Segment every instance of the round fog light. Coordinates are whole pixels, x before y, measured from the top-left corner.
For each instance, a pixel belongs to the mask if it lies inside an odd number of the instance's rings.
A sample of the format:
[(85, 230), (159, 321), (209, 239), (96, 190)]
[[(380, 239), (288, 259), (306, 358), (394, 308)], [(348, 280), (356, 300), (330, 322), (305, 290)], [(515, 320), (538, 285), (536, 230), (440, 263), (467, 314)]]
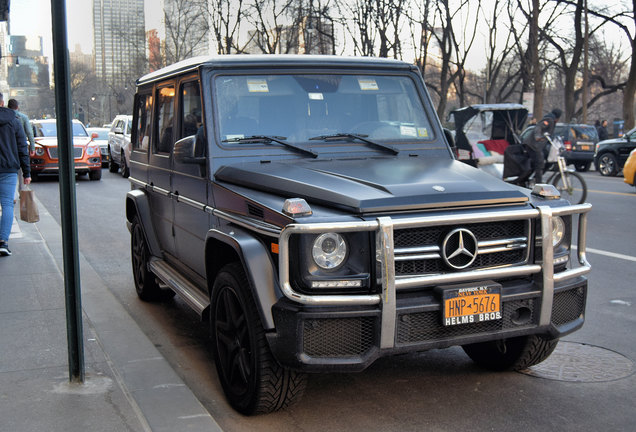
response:
[(347, 253), (347, 248), (346, 243), (343, 237), (336, 233), (327, 233), (319, 235), (314, 241), (312, 249), (312, 256), (315, 263), (322, 269), (329, 270), (339, 267), (345, 260)]

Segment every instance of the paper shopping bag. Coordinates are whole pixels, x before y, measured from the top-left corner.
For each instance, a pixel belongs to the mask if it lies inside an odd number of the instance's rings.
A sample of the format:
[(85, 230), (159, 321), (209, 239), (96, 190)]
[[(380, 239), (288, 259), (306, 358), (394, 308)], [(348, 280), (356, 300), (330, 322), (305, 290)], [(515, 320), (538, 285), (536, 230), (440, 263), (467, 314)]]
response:
[(26, 222), (34, 223), (39, 221), (39, 213), (36, 202), (35, 203), (34, 191), (27, 187), (20, 190), (20, 219)]

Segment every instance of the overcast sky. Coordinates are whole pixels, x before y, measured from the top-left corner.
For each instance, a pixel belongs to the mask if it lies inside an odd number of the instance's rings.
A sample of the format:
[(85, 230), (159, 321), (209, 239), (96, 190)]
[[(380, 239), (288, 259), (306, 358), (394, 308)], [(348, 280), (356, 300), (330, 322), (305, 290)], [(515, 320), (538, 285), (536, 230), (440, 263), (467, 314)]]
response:
[[(51, 0), (12, 0), (10, 6), (10, 31), (12, 35), (42, 36), (44, 40), (45, 55), (52, 57), (51, 8)], [(75, 51), (75, 44), (80, 44), (83, 53), (91, 54), (93, 47), (93, 37), (92, 0), (66, 0), (67, 20), (67, 31), (70, 51)], [(146, 19), (155, 20), (160, 19), (160, 14), (157, 18), (152, 15), (157, 15), (157, 7), (146, 9)], [(159, 0), (153, 0), (149, 3), (157, 4)]]

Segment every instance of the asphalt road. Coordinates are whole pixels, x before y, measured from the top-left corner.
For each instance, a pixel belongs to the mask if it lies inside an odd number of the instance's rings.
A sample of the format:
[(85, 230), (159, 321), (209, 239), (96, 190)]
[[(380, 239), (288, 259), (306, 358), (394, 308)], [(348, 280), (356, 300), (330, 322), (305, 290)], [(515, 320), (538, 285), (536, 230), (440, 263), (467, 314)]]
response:
[[(416, 353), (380, 360), (362, 373), (311, 375), (304, 399), (294, 407), (271, 415), (247, 418), (235, 413), (225, 401), (207, 345), (207, 329), (179, 298), (162, 304), (143, 303), (136, 297), (130, 267), (129, 235), (124, 219), (124, 195), (130, 188), (128, 181), (104, 169), (102, 181), (95, 182), (81, 176), (76, 183), (80, 250), (119, 300), (223, 428), (228, 431), (402, 431), (515, 430), (532, 431), (633, 430), (633, 417), (636, 404), (636, 298), (636, 237), (634, 226), (636, 211), (636, 189), (623, 183), (622, 177), (605, 178), (594, 172), (584, 173), (589, 188), (588, 201), (595, 205), (588, 219), (588, 258), (594, 268), (590, 276), (586, 323), (582, 329), (564, 338), (565, 346), (584, 344), (603, 348), (597, 366), (581, 365), (581, 378), (597, 372), (595, 368), (611, 371), (628, 367), (619, 379), (561, 381), (514, 373), (492, 373), (477, 368), (459, 348)], [(59, 188), (57, 178), (53, 177), (32, 184), (38, 198), (59, 221)]]

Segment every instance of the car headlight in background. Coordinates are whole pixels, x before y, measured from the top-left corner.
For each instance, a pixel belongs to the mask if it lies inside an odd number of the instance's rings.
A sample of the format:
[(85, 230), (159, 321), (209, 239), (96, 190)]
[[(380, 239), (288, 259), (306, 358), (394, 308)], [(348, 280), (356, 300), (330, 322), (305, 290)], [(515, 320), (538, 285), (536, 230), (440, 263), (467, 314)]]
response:
[(312, 247), (312, 256), (313, 260), (317, 266), (325, 270), (332, 270), (338, 268), (345, 261), (347, 254), (347, 245), (343, 237), (337, 233), (325, 233), (317, 237), (314, 241)]
[(90, 156), (92, 156), (100, 153), (100, 150), (98, 146), (88, 146), (87, 149), (87, 154)]
[(45, 152), (44, 148), (42, 147), (36, 147), (35, 150), (35, 155), (38, 156), (44, 156)]

